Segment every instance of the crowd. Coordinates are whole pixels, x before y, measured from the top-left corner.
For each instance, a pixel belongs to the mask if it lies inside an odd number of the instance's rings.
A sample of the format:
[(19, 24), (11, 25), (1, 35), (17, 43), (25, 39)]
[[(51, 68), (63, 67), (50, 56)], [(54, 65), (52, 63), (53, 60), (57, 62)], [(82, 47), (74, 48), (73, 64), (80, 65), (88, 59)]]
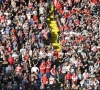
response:
[(61, 75), (63, 76), (64, 75), (65, 80), (63, 81), (66, 86), (66, 90), (71, 88), (74, 90), (74, 89), (87, 90), (99, 90), (100, 88), (100, 2), (96, 0), (85, 0), (79, 1), (81, 0), (75, 0), (71, 2), (72, 1), (68, 0), (70, 2), (67, 2), (63, 0), (59, 0), (57, 4), (54, 3), (55, 7), (55, 20), (56, 20), (59, 31), (58, 32), (59, 35), (57, 41), (61, 40), (60, 41), (60, 42), (62, 49), (59, 53), (61, 62), (64, 62), (61, 67), (62, 73)]
[(98, 2), (92, 3), (92, 1), (86, 2), (85, 0), (83, 1), (74, 2), (70, 3), (69, 1), (63, 0), (59, 0), (56, 5), (54, 15), (55, 13), (55, 19), (57, 23), (59, 30), (58, 35), (59, 33), (58, 41), (60, 41), (61, 47), (62, 47), (60, 52), (53, 48), (50, 42), (51, 34), (50, 35), (50, 30), (47, 23), (48, 9), (48, 4), (46, 0), (0, 0), (0, 90), (68, 90), (72, 89), (73, 90), (77, 89), (84, 90), (99, 90), (100, 88), (100, 66), (99, 68), (100, 62), (100, 20), (99, 13), (100, 15), (99, 9), (98, 7), (95, 11)]

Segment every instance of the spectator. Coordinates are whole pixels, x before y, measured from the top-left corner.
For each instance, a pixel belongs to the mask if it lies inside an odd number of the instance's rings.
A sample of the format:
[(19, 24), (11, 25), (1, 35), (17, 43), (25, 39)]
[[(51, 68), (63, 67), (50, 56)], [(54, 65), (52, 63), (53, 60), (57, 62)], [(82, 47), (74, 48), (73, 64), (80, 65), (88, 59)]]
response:
[(50, 40), (52, 35), (50, 33), (50, 29), (48, 24), (47, 21), (48, 13), (49, 15), (53, 14), (48, 12), (48, 2), (45, 0), (0, 0), (0, 88), (6, 90), (29, 90), (33, 89), (37, 90), (41, 89), (42, 90), (51, 89), (49, 90), (80, 89), (86, 90), (88, 89), (92, 89), (96, 90), (100, 88), (99, 86), (100, 82), (100, 74), (99, 76), (100, 70), (99, 66), (100, 64), (100, 56), (99, 58), (100, 52), (100, 40), (99, 36), (100, 32), (100, 18), (99, 1), (97, 0), (88, 1), (74, 0), (73, 2), (69, 0), (60, 0), (56, 3), (53, 2), (54, 6), (54, 16), (53, 20), (56, 20), (56, 22), (58, 29), (59, 29), (58, 34), (57, 42), (60, 42), (61, 46), (61, 50), (59, 52), (55, 49), (53, 48), (51, 43)]
[(53, 85), (55, 80), (53, 76), (51, 75), (50, 74), (49, 83), (49, 89), (52, 90), (53, 89)]
[(35, 74), (38, 70), (39, 72), (39, 68), (35, 66), (37, 65), (35, 63), (34, 65), (31, 69), (31, 73), (35, 72)]

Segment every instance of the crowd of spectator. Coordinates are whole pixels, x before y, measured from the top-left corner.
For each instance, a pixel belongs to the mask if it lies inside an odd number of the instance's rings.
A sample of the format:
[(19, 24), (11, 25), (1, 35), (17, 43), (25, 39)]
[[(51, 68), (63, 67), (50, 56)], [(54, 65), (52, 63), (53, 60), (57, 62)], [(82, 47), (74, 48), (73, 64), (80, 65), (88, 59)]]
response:
[(66, 90), (71, 88), (74, 90), (74, 89), (89, 90), (99, 90), (100, 88), (100, 5), (99, 1), (95, 0), (94, 1), (92, 0), (73, 0), (75, 1), (68, 0), (66, 3), (66, 0), (59, 0), (57, 4), (55, 6), (55, 20), (56, 20), (59, 31), (58, 32), (59, 35), (57, 41), (61, 40), (60, 41), (60, 42), (62, 49), (59, 53), (60, 53), (60, 59), (63, 63), (64, 62), (61, 67), (62, 72), (63, 73), (59, 75), (64, 75), (64, 81), (63, 81), (66, 86)]
[(96, 4), (98, 3), (93, 3), (84, 1), (84, 2), (80, 1), (69, 4), (69, 1), (63, 0), (58, 0), (57, 4), (55, 7), (55, 12), (54, 12), (57, 23), (59, 30), (58, 35), (59, 33), (58, 41), (60, 41), (61, 47), (62, 47), (60, 52), (53, 48), (50, 42), (51, 35), (50, 34), (50, 30), (47, 23), (48, 9), (48, 4), (46, 0), (0, 0), (0, 90), (66, 90), (70, 89), (75, 90), (75, 89), (88, 90), (97, 90), (99, 89), (100, 81), (100, 66), (99, 68), (100, 62), (100, 23), (99, 10), (95, 10)]

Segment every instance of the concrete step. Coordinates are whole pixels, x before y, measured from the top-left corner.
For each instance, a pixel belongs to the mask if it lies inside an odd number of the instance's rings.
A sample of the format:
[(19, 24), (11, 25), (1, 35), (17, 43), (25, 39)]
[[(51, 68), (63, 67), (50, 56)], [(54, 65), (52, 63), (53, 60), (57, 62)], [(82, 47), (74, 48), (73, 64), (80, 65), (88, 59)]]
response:
[(59, 43), (54, 43), (51, 45), (55, 46), (59, 46), (61, 44)]
[(52, 46), (56, 49), (58, 50), (56, 51), (60, 51), (60, 44), (58, 43), (52, 43)]
[(57, 34), (56, 29), (54, 33), (52, 29), (51, 31), (52, 37), (54, 35), (55, 36), (56, 35), (57, 36), (58, 32)]
[(53, 14), (51, 17), (50, 15), (50, 18), (54, 18)]
[(51, 33), (51, 35), (55, 37), (56, 36), (58, 36), (57, 33)]
[(58, 52), (60, 52), (60, 49), (57, 49)]
[(50, 22), (49, 26), (57, 26), (57, 24), (55, 22), (53, 23)]
[(56, 21), (51, 21), (52, 24), (56, 24)]
[(48, 25), (49, 28), (56, 28), (56, 26), (54, 25)]
[(50, 19), (51, 18), (47, 18), (48, 22)]
[(49, 25), (49, 27), (52, 27), (54, 29), (58, 29), (56, 25)]

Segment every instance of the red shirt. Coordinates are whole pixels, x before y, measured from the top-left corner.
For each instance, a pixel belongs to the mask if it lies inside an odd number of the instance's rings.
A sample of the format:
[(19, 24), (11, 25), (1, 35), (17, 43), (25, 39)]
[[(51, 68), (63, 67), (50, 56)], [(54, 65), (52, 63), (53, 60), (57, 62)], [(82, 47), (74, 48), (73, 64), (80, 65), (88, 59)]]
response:
[(51, 66), (51, 62), (50, 61), (46, 61), (46, 63), (44, 64)]
[(59, 74), (63, 73), (61, 72), (61, 68), (58, 68), (58, 74)]
[(65, 29), (70, 30), (70, 27), (65, 24), (63, 27)]
[(46, 73), (50, 72), (50, 67), (48, 65), (46, 68)]
[(26, 60), (28, 60), (28, 55), (25, 55), (24, 58)]
[(56, 72), (54, 68), (51, 69), (51, 74), (54, 75), (56, 74)]
[(2, 18), (2, 16), (0, 16), (0, 21)]
[(10, 52), (12, 52), (11, 47), (8, 47), (7, 51)]
[(60, 32), (61, 31), (63, 30), (63, 26), (59, 26), (58, 28)]
[(45, 65), (41, 64), (40, 67), (40, 73), (44, 74), (45, 72)]
[(74, 20), (74, 24), (79, 25), (80, 24), (79, 20), (75, 19), (77, 20)]
[(80, 35), (77, 37), (81, 40), (82, 40), (82, 36)]
[(54, 51), (53, 57), (54, 56), (58, 58), (58, 51)]
[(17, 30), (14, 29), (10, 30), (10, 33), (15, 33), (16, 31)]
[(59, 10), (59, 12), (62, 16), (64, 13), (64, 11), (63, 10)]
[(66, 80), (72, 79), (71, 78), (71, 74), (69, 73), (65, 75)]
[(38, 18), (35, 14), (33, 17), (34, 22), (35, 21), (39, 20), (38, 19)]
[(66, 14), (64, 14), (65, 19), (66, 18), (69, 18), (70, 16), (70, 14), (68, 13)]
[(63, 44), (67, 41), (63, 39), (61, 41), (62, 45)]
[(43, 84), (46, 84), (47, 78), (46, 76), (42, 76), (41, 81), (42, 79)]
[(73, 13), (71, 14), (76, 13), (76, 10), (74, 9), (69, 12)]
[(61, 8), (61, 4), (57, 4), (56, 7), (57, 11), (58, 10)]
[(12, 65), (14, 61), (14, 58), (13, 57), (9, 57), (7, 60), (10, 65)]

